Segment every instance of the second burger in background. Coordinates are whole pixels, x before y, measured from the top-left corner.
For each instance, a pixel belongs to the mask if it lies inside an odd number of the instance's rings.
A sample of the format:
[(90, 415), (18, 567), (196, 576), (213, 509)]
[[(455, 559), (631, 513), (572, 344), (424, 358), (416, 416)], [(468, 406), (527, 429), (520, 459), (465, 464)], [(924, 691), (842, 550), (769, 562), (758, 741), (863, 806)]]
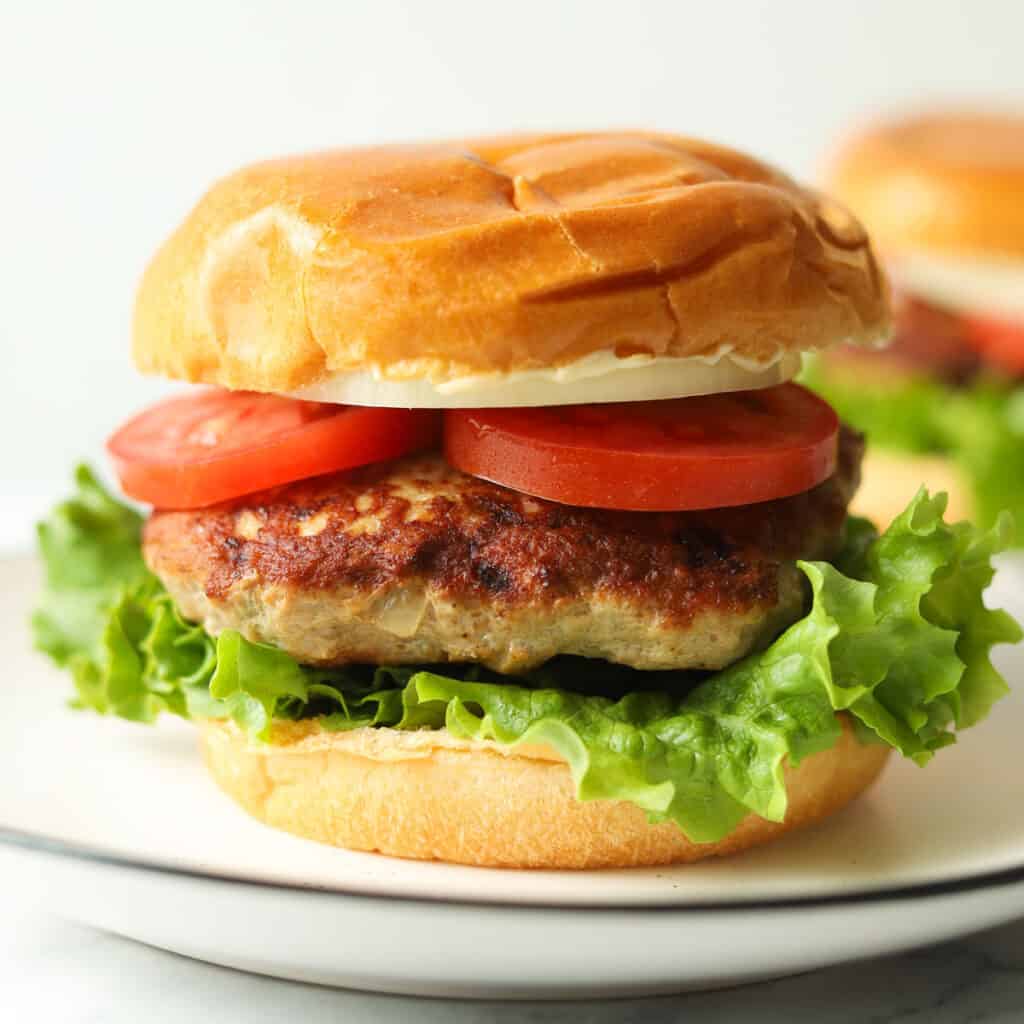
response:
[(834, 158), (825, 186), (865, 222), (886, 262), (896, 291), (897, 329), (893, 344), (883, 350), (837, 349), (811, 367), (808, 380), (847, 421), (867, 432), (871, 447), (854, 510), (885, 521), (902, 508), (921, 482), (950, 494), (949, 515), (990, 524), (1004, 507), (1024, 517), (1024, 234), (1024, 115), (965, 112), (934, 112), (877, 124), (850, 140)]

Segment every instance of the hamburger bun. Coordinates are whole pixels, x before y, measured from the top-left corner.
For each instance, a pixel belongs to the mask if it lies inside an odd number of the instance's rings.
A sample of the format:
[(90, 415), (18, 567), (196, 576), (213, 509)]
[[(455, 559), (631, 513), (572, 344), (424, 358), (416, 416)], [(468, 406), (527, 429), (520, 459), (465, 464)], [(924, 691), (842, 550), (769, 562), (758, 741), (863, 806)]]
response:
[(846, 717), (841, 715), (842, 736), (834, 747), (785, 769), (789, 806), (785, 821), (779, 824), (750, 815), (724, 840), (705, 844), (691, 843), (674, 823), (649, 824), (643, 811), (631, 803), (602, 800), (578, 802), (567, 764), (548, 747), (503, 748), (493, 743), (458, 740), (445, 730), (406, 732), (389, 729), (367, 729), (330, 733), (309, 722), (275, 724), (271, 744), (253, 743), (231, 722), (205, 721), (199, 726), (207, 766), (219, 786), (259, 821), (304, 837), (341, 847), (402, 857), (491, 867), (563, 869), (610, 868), (690, 862), (754, 847), (834, 813), (863, 792), (881, 773), (891, 749), (884, 745), (860, 745)]
[(995, 261), (1024, 262), (1024, 114), (939, 111), (876, 123), (851, 139), (833, 158), (827, 177), (827, 186), (865, 222), (876, 244), (888, 255), (918, 251)]
[[(141, 370), (187, 381), (328, 400), (388, 405), (510, 404), (509, 380), (526, 373), (529, 392), (519, 405), (593, 400), (595, 379), (605, 384), (595, 400), (655, 398), (773, 384), (795, 373), (797, 354), (839, 342), (876, 343), (889, 335), (888, 289), (864, 230), (846, 211), (757, 160), (723, 147), (674, 136), (634, 132), (533, 136), (331, 151), (261, 163), (234, 174), (214, 186), (157, 254), (140, 285), (134, 323), (134, 355)], [(475, 386), (491, 383), (491, 399), (482, 402)]]
[(903, 512), (920, 487), (924, 486), (933, 494), (944, 492), (949, 496), (945, 516), (950, 523), (972, 518), (975, 512), (972, 487), (959, 465), (950, 458), (942, 455), (923, 455), (869, 447), (865, 453), (861, 468), (861, 484), (850, 504), (850, 514), (863, 516), (884, 527)]

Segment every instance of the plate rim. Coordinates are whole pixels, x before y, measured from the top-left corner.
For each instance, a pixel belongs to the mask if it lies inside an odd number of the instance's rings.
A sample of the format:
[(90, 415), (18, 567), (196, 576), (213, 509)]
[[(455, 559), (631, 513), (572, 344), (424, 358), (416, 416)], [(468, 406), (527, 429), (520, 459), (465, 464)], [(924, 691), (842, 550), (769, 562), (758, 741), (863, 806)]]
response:
[(157, 860), (138, 858), (52, 835), (0, 824), (0, 845), (49, 856), (209, 883), (373, 901), (388, 901), (478, 909), (487, 908), (509, 911), (552, 911), (637, 913), (641, 912), (653, 914), (747, 912), (754, 910), (797, 910), (929, 899), (1024, 884), (1024, 864), (944, 879), (886, 887), (856, 889), (840, 893), (820, 893), (734, 900), (693, 900), (669, 903), (597, 903), (591, 904), (527, 901), (510, 901), (369, 891), (326, 885), (249, 877)]

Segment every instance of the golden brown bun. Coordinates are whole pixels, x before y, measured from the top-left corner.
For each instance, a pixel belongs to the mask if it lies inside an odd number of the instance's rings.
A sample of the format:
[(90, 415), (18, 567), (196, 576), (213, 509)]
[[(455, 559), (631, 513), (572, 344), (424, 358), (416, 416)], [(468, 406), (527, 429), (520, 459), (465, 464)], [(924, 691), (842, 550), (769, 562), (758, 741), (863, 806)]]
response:
[(827, 186), (865, 221), (876, 244), (883, 250), (926, 249), (1024, 259), (1024, 115), (954, 112), (934, 112), (876, 124), (848, 142), (834, 158)]
[(883, 528), (900, 515), (923, 484), (933, 495), (940, 491), (946, 492), (949, 499), (945, 517), (950, 522), (973, 518), (974, 508), (972, 490), (960, 467), (949, 458), (939, 455), (920, 455), (883, 450), (868, 446), (861, 467), (861, 485), (851, 502), (850, 513), (866, 517)]
[(576, 800), (568, 767), (551, 749), (540, 747), (505, 753), (493, 744), (461, 742), (446, 732), (401, 732), (385, 729), (325, 734), (309, 723), (277, 725), (273, 745), (252, 744), (232, 723), (206, 722), (200, 727), (207, 765), (219, 785), (256, 818), (272, 826), (328, 844), (415, 859), (431, 859), (482, 866), (529, 868), (597, 868), (668, 864), (732, 853), (760, 844), (833, 813), (862, 793), (880, 775), (890, 748), (860, 745), (843, 717), (843, 734), (836, 747), (805, 759), (797, 769), (786, 768), (789, 808), (785, 823), (772, 823), (751, 815), (725, 840), (708, 844), (691, 844), (674, 824), (649, 825), (642, 810), (626, 802)]
[(134, 355), (141, 370), (191, 381), (263, 391), (292, 392), (356, 370), (376, 370), (386, 378), (442, 382), (470, 375), (566, 365), (590, 354), (682, 356), (715, 352), (723, 344), (755, 360), (843, 341), (873, 342), (888, 336), (888, 290), (861, 225), (843, 210), (748, 156), (707, 143), (666, 135), (623, 133), (535, 136), (332, 151), (271, 161), (243, 169), (215, 186), (156, 255), (140, 286), (134, 324)]

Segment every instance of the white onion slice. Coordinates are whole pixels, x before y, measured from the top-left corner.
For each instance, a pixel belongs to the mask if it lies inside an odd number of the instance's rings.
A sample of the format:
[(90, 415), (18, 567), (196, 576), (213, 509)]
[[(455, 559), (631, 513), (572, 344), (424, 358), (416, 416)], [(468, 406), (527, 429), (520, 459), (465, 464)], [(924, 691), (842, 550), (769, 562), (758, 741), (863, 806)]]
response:
[(905, 252), (893, 256), (891, 268), (894, 279), (903, 291), (926, 300), (938, 306), (962, 313), (987, 314), (1024, 324), (1024, 262), (951, 255), (938, 256), (931, 253)]
[(654, 357), (639, 355), (619, 358), (610, 353), (596, 353), (567, 366), (461, 378), (437, 383), (425, 379), (391, 380), (372, 370), (341, 374), (295, 393), (293, 397), (328, 403), (405, 408), (537, 407), (574, 404), (643, 401), (760, 389), (789, 381), (800, 371), (800, 354), (780, 351), (771, 359), (759, 364), (725, 349), (709, 356), (679, 357)]

